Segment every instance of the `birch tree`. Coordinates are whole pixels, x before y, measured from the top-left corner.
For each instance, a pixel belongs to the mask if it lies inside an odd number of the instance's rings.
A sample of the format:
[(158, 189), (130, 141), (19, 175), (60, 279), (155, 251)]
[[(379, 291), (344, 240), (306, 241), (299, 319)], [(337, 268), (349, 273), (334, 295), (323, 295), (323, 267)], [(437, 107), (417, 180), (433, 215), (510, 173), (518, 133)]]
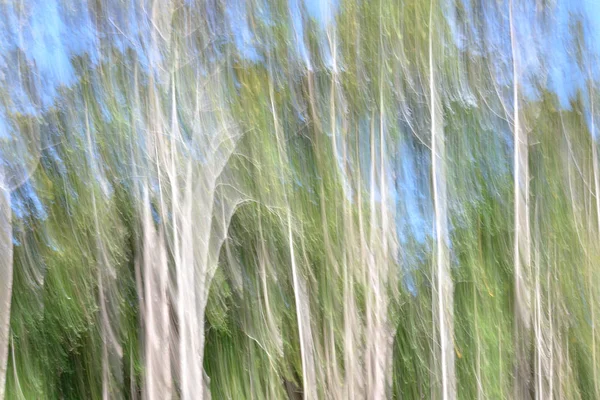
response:
[(434, 210), (435, 216), (435, 234), (436, 248), (435, 255), (436, 305), (435, 315), (438, 319), (441, 377), (443, 399), (455, 399), (457, 390), (455, 373), (453, 339), (453, 314), (454, 310), (453, 299), (453, 283), (451, 274), (448, 247), (449, 240), (447, 212), (445, 140), (444, 133), (442, 104), (438, 92), (438, 83), (436, 76), (438, 69), (436, 60), (434, 56), (434, 49), (438, 48), (434, 43), (434, 28), (436, 4), (433, 0), (430, 2), (429, 31), (429, 91), (431, 122), (431, 156)]

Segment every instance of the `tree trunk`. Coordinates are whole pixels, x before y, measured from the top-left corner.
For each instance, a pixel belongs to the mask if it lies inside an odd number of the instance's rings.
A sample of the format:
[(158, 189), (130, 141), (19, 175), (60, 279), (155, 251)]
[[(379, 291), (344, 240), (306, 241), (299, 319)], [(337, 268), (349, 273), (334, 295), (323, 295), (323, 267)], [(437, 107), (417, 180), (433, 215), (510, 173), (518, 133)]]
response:
[(449, 253), (448, 247), (449, 239), (447, 213), (446, 170), (445, 141), (443, 129), (443, 116), (442, 105), (436, 88), (436, 71), (433, 46), (433, 38), (434, 30), (433, 26), (434, 0), (430, 2), (429, 36), (430, 97), (431, 129), (431, 153), (434, 211), (435, 215), (436, 263), (436, 289), (435, 304), (439, 333), (442, 391), (442, 399), (447, 400), (456, 399), (455, 357), (453, 347), (453, 284), (450, 270)]

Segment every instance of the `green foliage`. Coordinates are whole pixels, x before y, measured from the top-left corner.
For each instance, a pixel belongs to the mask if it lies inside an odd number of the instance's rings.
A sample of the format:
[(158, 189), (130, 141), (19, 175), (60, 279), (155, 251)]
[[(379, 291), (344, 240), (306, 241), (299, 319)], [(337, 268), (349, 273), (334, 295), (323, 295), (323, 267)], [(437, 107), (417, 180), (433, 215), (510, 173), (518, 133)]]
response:
[[(214, 399), (371, 398), (381, 379), (384, 397), (403, 399), (438, 397), (441, 384), (435, 238), (434, 233), (430, 82), (436, 82), (442, 105), (452, 290), (453, 346), (458, 398), (513, 398), (518, 347), (516, 313), (514, 187), (512, 78), (504, 77), (512, 56), (491, 47), (490, 30), (501, 36), (509, 30), (498, 5), (490, 5), (491, 18), (470, 2), (342, 0), (328, 25), (311, 15), (306, 3), (250, 1), (241, 12), (247, 43), (240, 46), (228, 15), (235, 6), (213, 1), (210, 6), (180, 2), (170, 12), (151, 11), (136, 43), (122, 51), (107, 37), (98, 39), (99, 60), (73, 55), (76, 82), (60, 89), (54, 104), (34, 117), (8, 114), (27, 138), (40, 126), (42, 148), (37, 169), (26, 183), (12, 191), (15, 251), (6, 398), (55, 399), (138, 398), (146, 395), (148, 322), (146, 288), (155, 277), (142, 266), (148, 246), (167, 248), (164, 304), (170, 325), (169, 339), (173, 398), (182, 396), (178, 346), (184, 317), (178, 308), (178, 268), (200, 268), (178, 259), (179, 224), (188, 224), (196, 241), (203, 227), (213, 236), (229, 190), (240, 196), (217, 253), (214, 274), (193, 275), (208, 292), (202, 315), (204, 332), (196, 332), (203, 364)], [(600, 247), (596, 144), (589, 121), (589, 104), (597, 99), (593, 81), (577, 93), (567, 110), (551, 89), (530, 78), (536, 95), (520, 95), (522, 127), (528, 138), (531, 274), (528, 288), (531, 299), (531, 392), (546, 398), (599, 398), (598, 319)], [(208, 228), (174, 216), (183, 209), (188, 177), (193, 176), (190, 204), (205, 206)], [(221, 155), (231, 136), (237, 139), (211, 183), (208, 158)], [(89, 5), (101, 24), (121, 25), (101, 1)], [(144, 208), (150, 208), (157, 243), (145, 241)], [(577, 24), (579, 66), (585, 66), (582, 28)], [(429, 42), (438, 64), (430, 69)], [(508, 35), (497, 47), (511, 44)], [(206, 248), (218, 240), (210, 236)], [(201, 201), (213, 189), (207, 204)]]

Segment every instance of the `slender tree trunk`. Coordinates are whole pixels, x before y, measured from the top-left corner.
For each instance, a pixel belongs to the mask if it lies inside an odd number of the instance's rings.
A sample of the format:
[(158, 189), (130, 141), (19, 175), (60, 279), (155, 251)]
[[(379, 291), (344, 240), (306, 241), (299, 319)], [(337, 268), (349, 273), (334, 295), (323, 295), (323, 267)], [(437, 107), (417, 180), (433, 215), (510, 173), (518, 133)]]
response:
[(432, 174), (435, 221), (436, 255), (436, 288), (437, 312), (441, 360), (442, 396), (444, 400), (456, 399), (455, 357), (453, 347), (453, 284), (450, 269), (448, 244), (449, 239), (447, 216), (446, 170), (445, 143), (443, 125), (442, 105), (436, 88), (436, 70), (434, 56), (433, 43), (434, 1), (431, 0), (430, 7), (429, 30), (430, 103), (431, 121), (431, 128)]
[(516, 370), (515, 372), (514, 399), (524, 399), (530, 397), (531, 373), (530, 357), (531, 327), (530, 270), (530, 253), (529, 198), (528, 143), (527, 138), (520, 126), (519, 106), (517, 45), (513, 19), (513, 0), (509, 1), (509, 17), (513, 75), (513, 105), (514, 163), (514, 224), (515, 228), (514, 245), (515, 325), (514, 337)]
[[(595, 118), (594, 114), (595, 110), (594, 105), (594, 93), (592, 83), (590, 86), (589, 92), (591, 107), (591, 134), (592, 154), (594, 185), (596, 214), (597, 218), (597, 232), (599, 238), (600, 236), (600, 181), (598, 163), (597, 141), (595, 131)], [(600, 395), (598, 384), (597, 370), (598, 370), (596, 347), (596, 334), (595, 307), (596, 298), (592, 290), (590, 292), (590, 302), (592, 306), (592, 359), (594, 382), (594, 388), (596, 396)], [(590, 286), (594, 287), (594, 282), (592, 282)]]

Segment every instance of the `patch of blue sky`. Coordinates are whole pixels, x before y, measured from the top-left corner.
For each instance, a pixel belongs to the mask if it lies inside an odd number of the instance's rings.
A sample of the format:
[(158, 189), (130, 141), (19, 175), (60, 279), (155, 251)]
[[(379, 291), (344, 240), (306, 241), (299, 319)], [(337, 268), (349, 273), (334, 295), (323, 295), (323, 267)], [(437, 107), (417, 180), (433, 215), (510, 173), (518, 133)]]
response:
[[(541, 84), (557, 95), (561, 109), (570, 109), (570, 102), (576, 94), (585, 84), (585, 77), (576, 65), (571, 27), (577, 18), (584, 23), (584, 39), (587, 43), (586, 52), (591, 59), (587, 61), (592, 64), (600, 49), (600, 2), (592, 0), (558, 2), (550, 7), (548, 15), (551, 21), (542, 23), (534, 2), (526, 2), (518, 4), (513, 15), (517, 46), (518, 71), (522, 93), (526, 100), (536, 101), (539, 97), (537, 81), (547, 76), (549, 82)], [(505, 2), (497, 5), (489, 5), (482, 9), (486, 36), (478, 38), (476, 42), (485, 43), (494, 60), (493, 72), (500, 85), (512, 85), (512, 63), (508, 8)], [(464, 38), (456, 22), (455, 7), (450, 7), (444, 12), (455, 43), (460, 49), (464, 48)], [(472, 10), (467, 2), (461, 0), (467, 21), (471, 21)], [(594, 79), (600, 79), (600, 69), (591, 68)], [(468, 24), (467, 29), (474, 35), (478, 35)]]
[(581, 16), (579, 12), (579, 6), (573, 3), (565, 2), (558, 2), (553, 9), (550, 35), (545, 35), (545, 47), (546, 59), (548, 63), (549, 85), (549, 89), (555, 93), (559, 101), (560, 107), (566, 110), (571, 109), (570, 102), (579, 90), (584, 88), (585, 83), (585, 79), (576, 61), (576, 48), (572, 28), (577, 19), (581, 21)]
[(541, 59), (544, 55), (542, 54), (543, 48), (543, 35), (536, 20), (538, 16), (535, 2), (523, 2), (519, 7), (515, 7), (513, 14), (513, 20), (515, 49), (517, 60), (517, 67), (516, 71), (518, 75), (520, 92), (527, 101), (534, 101), (538, 100), (540, 95), (536, 84), (539, 79), (544, 73)]
[(105, 5), (106, 9), (107, 23), (105, 31), (97, 32), (93, 29), (93, 24), (90, 24), (90, 28), (88, 32), (95, 34), (98, 45), (100, 40), (106, 40), (110, 46), (117, 50), (122, 54), (132, 51), (135, 55), (137, 64), (147, 73), (150, 69), (150, 62), (148, 56), (148, 50), (150, 49), (152, 28), (149, 19), (149, 15), (144, 11), (148, 4), (144, 5), (142, 2), (134, 0), (125, 1), (117, 0), (106, 0)]
[[(600, 58), (600, 2), (593, 2), (594, 4), (581, 8), (579, 15), (582, 22), (583, 38), (583, 45), (586, 55), (583, 62), (586, 64), (586, 75), (588, 72), (592, 79), (596, 81), (600, 80), (600, 68), (593, 68), (598, 62)], [(587, 5), (590, 3), (588, 2), (583, 2)]]
[(598, 140), (598, 135), (597, 128), (598, 130), (597, 117), (597, 110), (595, 107), (593, 115), (591, 109), (590, 105), (585, 107), (585, 112), (584, 116), (586, 124), (590, 133), (590, 134), (594, 140)]
[[(93, 63), (98, 60), (95, 32), (86, 6), (82, 5), (73, 7), (66, 10), (54, 0), (32, 0), (29, 5), (30, 14), (25, 18), (10, 4), (4, 8), (3, 34), (0, 40), (0, 47), (3, 58), (4, 69), (9, 65), (15, 66), (18, 51), (22, 52), (28, 65), (32, 70), (32, 76), (37, 78), (37, 91), (39, 98), (32, 102), (22, 85), (21, 79), (11, 79), (9, 86), (16, 112), (35, 114), (52, 105), (60, 87), (73, 84), (76, 79), (75, 72), (71, 62), (73, 56), (88, 54)], [(13, 71), (14, 75), (19, 71)]]
[(39, 220), (45, 220), (48, 215), (43, 205), (30, 181), (28, 180), (21, 185), (18, 189), (11, 191), (11, 208), (16, 218), (21, 219), (31, 218), (32, 217)]
[(303, 0), (306, 9), (309, 16), (319, 23), (322, 28), (324, 28), (331, 24), (335, 22), (335, 15), (337, 14), (339, 7), (339, 0)]
[[(561, 109), (570, 109), (570, 102), (576, 94), (585, 84), (585, 78), (577, 65), (571, 25), (577, 20), (584, 21), (584, 36), (597, 35), (597, 29), (592, 28), (598, 18), (581, 18), (585, 14), (589, 15), (595, 12), (600, 16), (599, 7), (587, 1), (582, 2), (557, 2), (548, 13), (550, 20), (542, 24), (534, 2), (526, 2), (517, 7), (513, 15), (517, 47), (518, 69), (521, 90), (525, 100), (534, 101), (539, 99), (538, 82), (557, 95)], [(508, 24), (508, 12), (494, 15), (489, 8), (485, 8), (487, 32), (487, 39), (494, 47), (498, 47), (500, 51), (494, 52), (497, 66), (496, 77), (500, 84), (512, 85), (512, 62)], [(593, 42), (592, 38), (586, 41)], [(547, 75), (548, 81), (544, 81)]]
[(511, 48), (510, 45), (510, 35), (508, 17), (508, 7), (500, 7), (501, 4), (508, 4), (506, 3), (494, 3), (487, 7), (481, 8), (483, 23), (484, 37), (480, 38), (481, 41), (485, 41), (489, 54), (500, 55), (507, 55), (510, 61)]
[(0, 142), (10, 140), (11, 137), (10, 128), (9, 122), (7, 121), (4, 109), (0, 105)]
[(43, 108), (49, 107), (53, 103), (56, 92), (57, 86), (72, 84), (75, 80), (74, 70), (70, 61), (70, 55), (62, 42), (62, 33), (65, 29), (59, 13), (58, 7), (55, 1), (46, 1), (36, 2), (29, 23), (31, 29), (23, 30), (24, 42), (22, 48), (27, 57), (33, 61), (40, 77), (40, 94)]
[[(304, 6), (307, 12), (309, 18), (316, 22), (317, 30), (315, 33), (319, 46), (319, 51), (321, 60), (326, 69), (333, 69), (334, 65), (333, 42), (337, 40), (336, 35), (335, 18), (339, 8), (339, 3), (337, 0), (331, 1), (309, 0), (304, 0)], [(340, 70), (340, 53), (336, 55), (336, 69)]]
[(222, 29), (223, 28), (218, 15), (214, 7), (205, 7), (203, 11), (205, 12), (206, 29), (211, 37), (215, 38), (219, 38), (219, 40), (211, 40), (208, 44), (212, 51), (208, 54), (207, 60), (210, 62), (215, 62), (223, 58), (223, 54), (221, 50), (221, 46), (223, 38)]
[(570, 110), (571, 106), (570, 102), (573, 100), (576, 94), (585, 84), (585, 80), (578, 69), (568, 61), (568, 56), (558, 54), (549, 71), (550, 77), (549, 87), (557, 96), (561, 108), (565, 110)]
[(426, 263), (426, 254), (430, 252), (428, 246), (411, 245), (401, 244), (398, 248), (398, 253), (397, 258), (399, 267), (399, 271), (401, 275), (401, 280), (404, 287), (413, 296), (418, 296), (418, 289), (415, 277), (419, 272), (425, 261)]
[(583, 41), (582, 46), (585, 53), (583, 71), (581, 71), (581, 81), (584, 106), (585, 120), (589, 131), (593, 139), (597, 141), (598, 135), (598, 104), (594, 104), (589, 92), (586, 87), (587, 83), (586, 81), (590, 79), (597, 84), (600, 79), (600, 68), (597, 68), (598, 61), (600, 61), (600, 2), (593, 0), (582, 0), (581, 2), (575, 1), (569, 3), (572, 14), (576, 14), (582, 23), (583, 33)]
[(107, 0), (106, 4), (107, 12), (107, 26), (104, 32), (99, 33), (99, 37), (103, 40), (110, 42), (115, 49), (122, 53), (127, 49), (133, 46), (132, 39), (129, 33), (130, 23), (136, 24), (136, 18), (133, 14), (131, 5), (134, 0), (130, 0), (129, 4), (121, 3), (120, 7), (117, 5), (115, 0)]
[(61, 32), (61, 38), (68, 52), (72, 55), (88, 55), (92, 65), (96, 65), (100, 59), (99, 42), (97, 32), (91, 18), (87, 1), (71, 2), (67, 8), (61, 1), (60, 9), (60, 13), (62, 17), (64, 28)]
[[(330, 70), (333, 70), (334, 66), (334, 61), (332, 51), (332, 44), (330, 44), (325, 31), (321, 30), (319, 33), (319, 46), (321, 59), (325, 67)], [(335, 62), (336, 72), (338, 72), (340, 68), (339, 54), (338, 53)], [(335, 31), (332, 39), (335, 40)]]
[(21, 245), (21, 242), (17, 239), (17, 235), (14, 235), (13, 233), (12, 238), (12, 242), (14, 246), (18, 246), (17, 247)]
[(10, 90), (11, 83), (15, 80), (12, 76), (7, 76), (10, 72), (14, 70), (16, 65), (14, 54), (15, 47), (14, 45), (17, 41), (18, 29), (13, 26), (18, 22), (14, 16), (14, 10), (12, 4), (5, 4), (3, 9), (4, 13), (0, 13), (0, 82), (6, 87), (7, 85)]
[(13, 4), (7, 2), (1, 5), (2, 18), (0, 18), (0, 55), (5, 55), (9, 51), (13, 50), (15, 43), (17, 43), (20, 35), (19, 26), (19, 20), (16, 15), (17, 15)]
[[(444, 2), (442, 12), (450, 30), (451, 36), (455, 45), (456, 45), (459, 50), (464, 51), (469, 43), (467, 37), (462, 31), (467, 25), (467, 29), (472, 30), (471, 21), (475, 20), (471, 16), (471, 6), (464, 0), (460, 0), (463, 9), (465, 13), (464, 20), (458, 21), (457, 10), (453, 2)], [(462, 29), (459, 29), (459, 24), (462, 25)], [(465, 25), (464, 21), (467, 21)]]
[(290, 39), (295, 46), (296, 56), (300, 58), (308, 70), (312, 72), (312, 64), (309, 52), (306, 46), (305, 41), (304, 27), (303, 14), (299, 0), (288, 0), (288, 4), (290, 15), (292, 30), (292, 36)]
[[(104, 102), (103, 96), (98, 96), (98, 103), (102, 117), (102, 119), (106, 122), (110, 122), (113, 120), (113, 116), (110, 110), (107, 106), (105, 100)], [(96, 89), (96, 93), (103, 93), (100, 89)]]
[(233, 36), (233, 40), (240, 54), (244, 59), (255, 63), (261, 61), (261, 57), (258, 52), (256, 46), (256, 38), (249, 25), (246, 4), (244, 0), (233, 0), (226, 6), (226, 16)]
[(600, 57), (600, 1), (596, 0), (581, 0), (581, 2), (575, 1), (571, 1), (570, 4), (572, 3), (579, 6), (579, 11), (584, 21), (584, 36), (586, 44), (586, 48), (589, 53), (589, 59), (586, 60), (593, 78), (596, 82), (600, 79), (600, 68), (597, 67)]
[(397, 207), (399, 207), (397, 222), (397, 229), (400, 242), (405, 244), (409, 239), (408, 235), (420, 244), (424, 244), (428, 237), (432, 231), (432, 223), (423, 206), (431, 201), (431, 195), (419, 181), (429, 182), (429, 169), (425, 160), (417, 160), (418, 155), (416, 155), (414, 149), (403, 141), (399, 144), (398, 155), (399, 164), (396, 168), (396, 179)]
[[(498, 3), (499, 5), (490, 5), (482, 9), (484, 23), (485, 35), (480, 41), (485, 41), (488, 55), (492, 56), (492, 74), (500, 86), (512, 85), (513, 80), (511, 39), (510, 35), (509, 12), (507, 3)], [(536, 32), (532, 31), (532, 24), (535, 18), (535, 11), (533, 4), (515, 8), (513, 15), (513, 22), (515, 33), (517, 65), (517, 72), (522, 95), (529, 100), (536, 100), (539, 95), (532, 79), (538, 76), (541, 69), (539, 57), (539, 43), (535, 42)]]
[[(149, 46), (150, 40), (150, 29), (149, 16), (142, 14), (135, 0), (131, 0), (128, 8), (128, 12), (125, 17), (126, 21), (126, 26), (124, 32), (126, 32), (125, 43), (129, 44), (124, 48), (128, 48), (134, 51), (137, 57), (137, 60), (145, 71), (149, 72), (150, 61), (148, 58), (146, 50)], [(117, 1), (115, 6), (118, 11), (119, 4)], [(142, 26), (139, 25), (138, 21), (143, 21)]]
[(484, 46), (485, 52), (490, 61), (490, 73), (501, 88), (512, 85), (512, 62), (510, 40), (510, 34), (507, 13), (507, 9), (502, 9), (496, 4), (490, 4), (490, 7), (483, 7), (482, 13), (484, 35), (478, 39)]
[(389, 161), (385, 163), (384, 167), (387, 190), (387, 198), (391, 203), (391, 205), (395, 207), (399, 199), (399, 195), (397, 187), (394, 183), (396, 179), (396, 174), (395, 163)]
[(430, 203), (420, 195), (415, 195), (418, 186), (415, 181), (417, 176), (411, 176), (411, 172), (403, 173), (399, 180), (403, 182), (397, 182), (397, 187), (398, 199), (396, 211), (396, 233), (400, 245), (398, 249), (398, 257), (402, 275), (402, 281), (406, 289), (415, 297), (418, 293), (417, 287), (415, 281), (415, 275), (426, 260), (427, 256), (431, 251), (431, 241), (433, 233), (432, 221), (424, 212), (423, 205)]

